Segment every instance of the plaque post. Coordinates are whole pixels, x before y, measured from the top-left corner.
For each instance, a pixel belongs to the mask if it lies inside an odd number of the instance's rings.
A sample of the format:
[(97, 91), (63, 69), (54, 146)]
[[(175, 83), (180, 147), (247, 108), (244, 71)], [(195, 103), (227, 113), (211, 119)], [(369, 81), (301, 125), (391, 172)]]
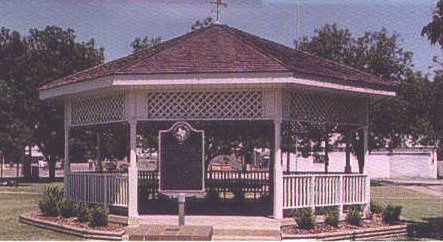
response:
[(180, 226), (184, 226), (185, 222), (185, 201), (186, 197), (184, 193), (179, 193), (178, 198), (178, 225)]

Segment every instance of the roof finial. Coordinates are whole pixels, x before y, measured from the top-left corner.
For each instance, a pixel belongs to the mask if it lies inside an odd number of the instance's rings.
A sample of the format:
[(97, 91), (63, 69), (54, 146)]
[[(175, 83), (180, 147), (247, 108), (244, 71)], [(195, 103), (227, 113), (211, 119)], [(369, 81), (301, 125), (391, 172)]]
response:
[(215, 2), (211, 2), (211, 3), (216, 5), (216, 19), (215, 23), (218, 24), (222, 23), (221, 22), (221, 8), (219, 7), (227, 7), (227, 3), (223, 2), (221, 1), (223, 0), (216, 0)]

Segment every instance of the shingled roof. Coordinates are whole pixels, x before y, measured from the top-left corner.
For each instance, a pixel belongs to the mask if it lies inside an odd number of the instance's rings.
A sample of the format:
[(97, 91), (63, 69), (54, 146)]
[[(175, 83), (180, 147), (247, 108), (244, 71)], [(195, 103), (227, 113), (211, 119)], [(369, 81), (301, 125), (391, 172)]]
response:
[(132, 54), (101, 65), (96, 66), (54, 81), (40, 88), (40, 90), (46, 90), (66, 85), (114, 75), (149, 74), (179, 74), (202, 73), (262, 73), (291, 72), (295, 75), (307, 75), (321, 78), (325, 81), (339, 82), (343, 84), (385, 90), (394, 90), (398, 84), (338, 63), (264, 39), (225, 25), (214, 24), (209, 27), (192, 32), (164, 42), (153, 47), (140, 50)]

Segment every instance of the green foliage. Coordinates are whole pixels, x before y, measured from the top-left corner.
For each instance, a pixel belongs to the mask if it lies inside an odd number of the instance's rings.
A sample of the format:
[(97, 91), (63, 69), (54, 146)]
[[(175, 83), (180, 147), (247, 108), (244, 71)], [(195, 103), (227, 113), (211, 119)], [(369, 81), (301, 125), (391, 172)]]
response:
[[(104, 58), (103, 49), (94, 47), (96, 42), (92, 39), (87, 42), (80, 43), (76, 41), (76, 36), (73, 29), (64, 29), (54, 26), (49, 26), (42, 30), (31, 28), (27, 36), (23, 36), (18, 32), (2, 27), (0, 33), (0, 71), (0, 130), (0, 150), (5, 151), (8, 155), (22, 153), (24, 146), (31, 144), (38, 145), (45, 157), (49, 161), (50, 173), (50, 178), (55, 179), (55, 161), (63, 156), (63, 137), (64, 133), (63, 126), (63, 110), (58, 106), (44, 102), (39, 99), (37, 88), (54, 80), (85, 69), (103, 62)], [(24, 164), (30, 166), (29, 162)]]
[(159, 36), (153, 37), (145, 36), (143, 39), (139, 37), (135, 38), (133, 42), (131, 44), (132, 49), (133, 47), (133, 52), (136, 52), (142, 49), (149, 48), (157, 45), (161, 43), (162, 42), (162, 38)]
[(424, 26), (421, 32), (421, 36), (426, 36), (430, 41), (433, 45), (434, 44), (438, 43), (442, 49), (443, 47), (443, 0), (439, 0), (433, 13), (432, 20), (431, 22)]
[(337, 207), (332, 208), (334, 209), (328, 209), (326, 210), (326, 214), (325, 223), (334, 227), (337, 227), (339, 223), (340, 217), (339, 212)]
[(44, 215), (49, 216), (55, 217), (59, 215), (60, 214), (59, 205), (63, 198), (64, 194), (64, 193), (63, 189), (59, 189), (58, 187), (47, 187), (43, 195), (42, 201), (41, 199), (38, 204), (40, 210)]
[(355, 207), (353, 206), (348, 208), (346, 220), (349, 224), (357, 226), (361, 226), (362, 221), (363, 221), (361, 209), (359, 207)]
[[(305, 38), (300, 48), (316, 55), (353, 67), (357, 69), (383, 78), (387, 80), (393, 79), (400, 84), (396, 97), (373, 103), (370, 110), (369, 149), (389, 147), (394, 148), (403, 146), (406, 140), (422, 145), (434, 145), (438, 137), (435, 121), (437, 94), (430, 81), (420, 73), (414, 73), (411, 52), (404, 50), (399, 41), (399, 35), (391, 34), (385, 29), (378, 31), (368, 32), (356, 37), (347, 29), (340, 29), (337, 24), (323, 26), (315, 31), (315, 35), (311, 38)], [(363, 146), (358, 144), (361, 134), (355, 133), (352, 146), (357, 157), (361, 157)]]
[(384, 210), (385, 209), (383, 205), (377, 202), (373, 201), (371, 201), (370, 204), (370, 211), (373, 213), (382, 213)]
[(77, 206), (77, 211), (78, 220), (80, 223), (84, 223), (90, 221), (90, 217), (89, 210), (88, 206), (84, 203), (79, 203)]
[(197, 20), (191, 27), (191, 31), (194, 31), (199, 29), (204, 28), (211, 26), (213, 22), (213, 18), (211, 17), (207, 17), (206, 19), (201, 22), (202, 21)]
[(89, 213), (89, 225), (92, 227), (97, 227), (106, 226), (108, 223), (108, 210), (106, 207), (100, 206), (94, 206), (90, 208)]
[(60, 201), (58, 205), (60, 216), (66, 218), (74, 217), (76, 208), (75, 207), (75, 203), (68, 199), (69, 198), (65, 198)]
[(305, 208), (301, 209), (297, 209), (294, 213), (294, 218), (299, 228), (308, 230), (309, 229), (313, 229), (315, 226), (316, 221), (315, 216), (311, 208)]
[(382, 215), (383, 221), (389, 224), (392, 224), (397, 222), (400, 220), (400, 216), (402, 208), (402, 206), (391, 206), (390, 204), (386, 206), (382, 213)]

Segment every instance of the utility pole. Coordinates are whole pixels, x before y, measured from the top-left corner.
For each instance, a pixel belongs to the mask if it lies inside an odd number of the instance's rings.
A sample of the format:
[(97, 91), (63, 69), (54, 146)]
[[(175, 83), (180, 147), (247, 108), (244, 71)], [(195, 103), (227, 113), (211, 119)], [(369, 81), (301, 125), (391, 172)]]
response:
[(296, 3), (296, 35), (294, 39), (294, 45), (295, 49), (299, 49), (302, 41), (303, 40), (302, 31), (302, 14), (301, 3), (302, 2), (298, 1)]

